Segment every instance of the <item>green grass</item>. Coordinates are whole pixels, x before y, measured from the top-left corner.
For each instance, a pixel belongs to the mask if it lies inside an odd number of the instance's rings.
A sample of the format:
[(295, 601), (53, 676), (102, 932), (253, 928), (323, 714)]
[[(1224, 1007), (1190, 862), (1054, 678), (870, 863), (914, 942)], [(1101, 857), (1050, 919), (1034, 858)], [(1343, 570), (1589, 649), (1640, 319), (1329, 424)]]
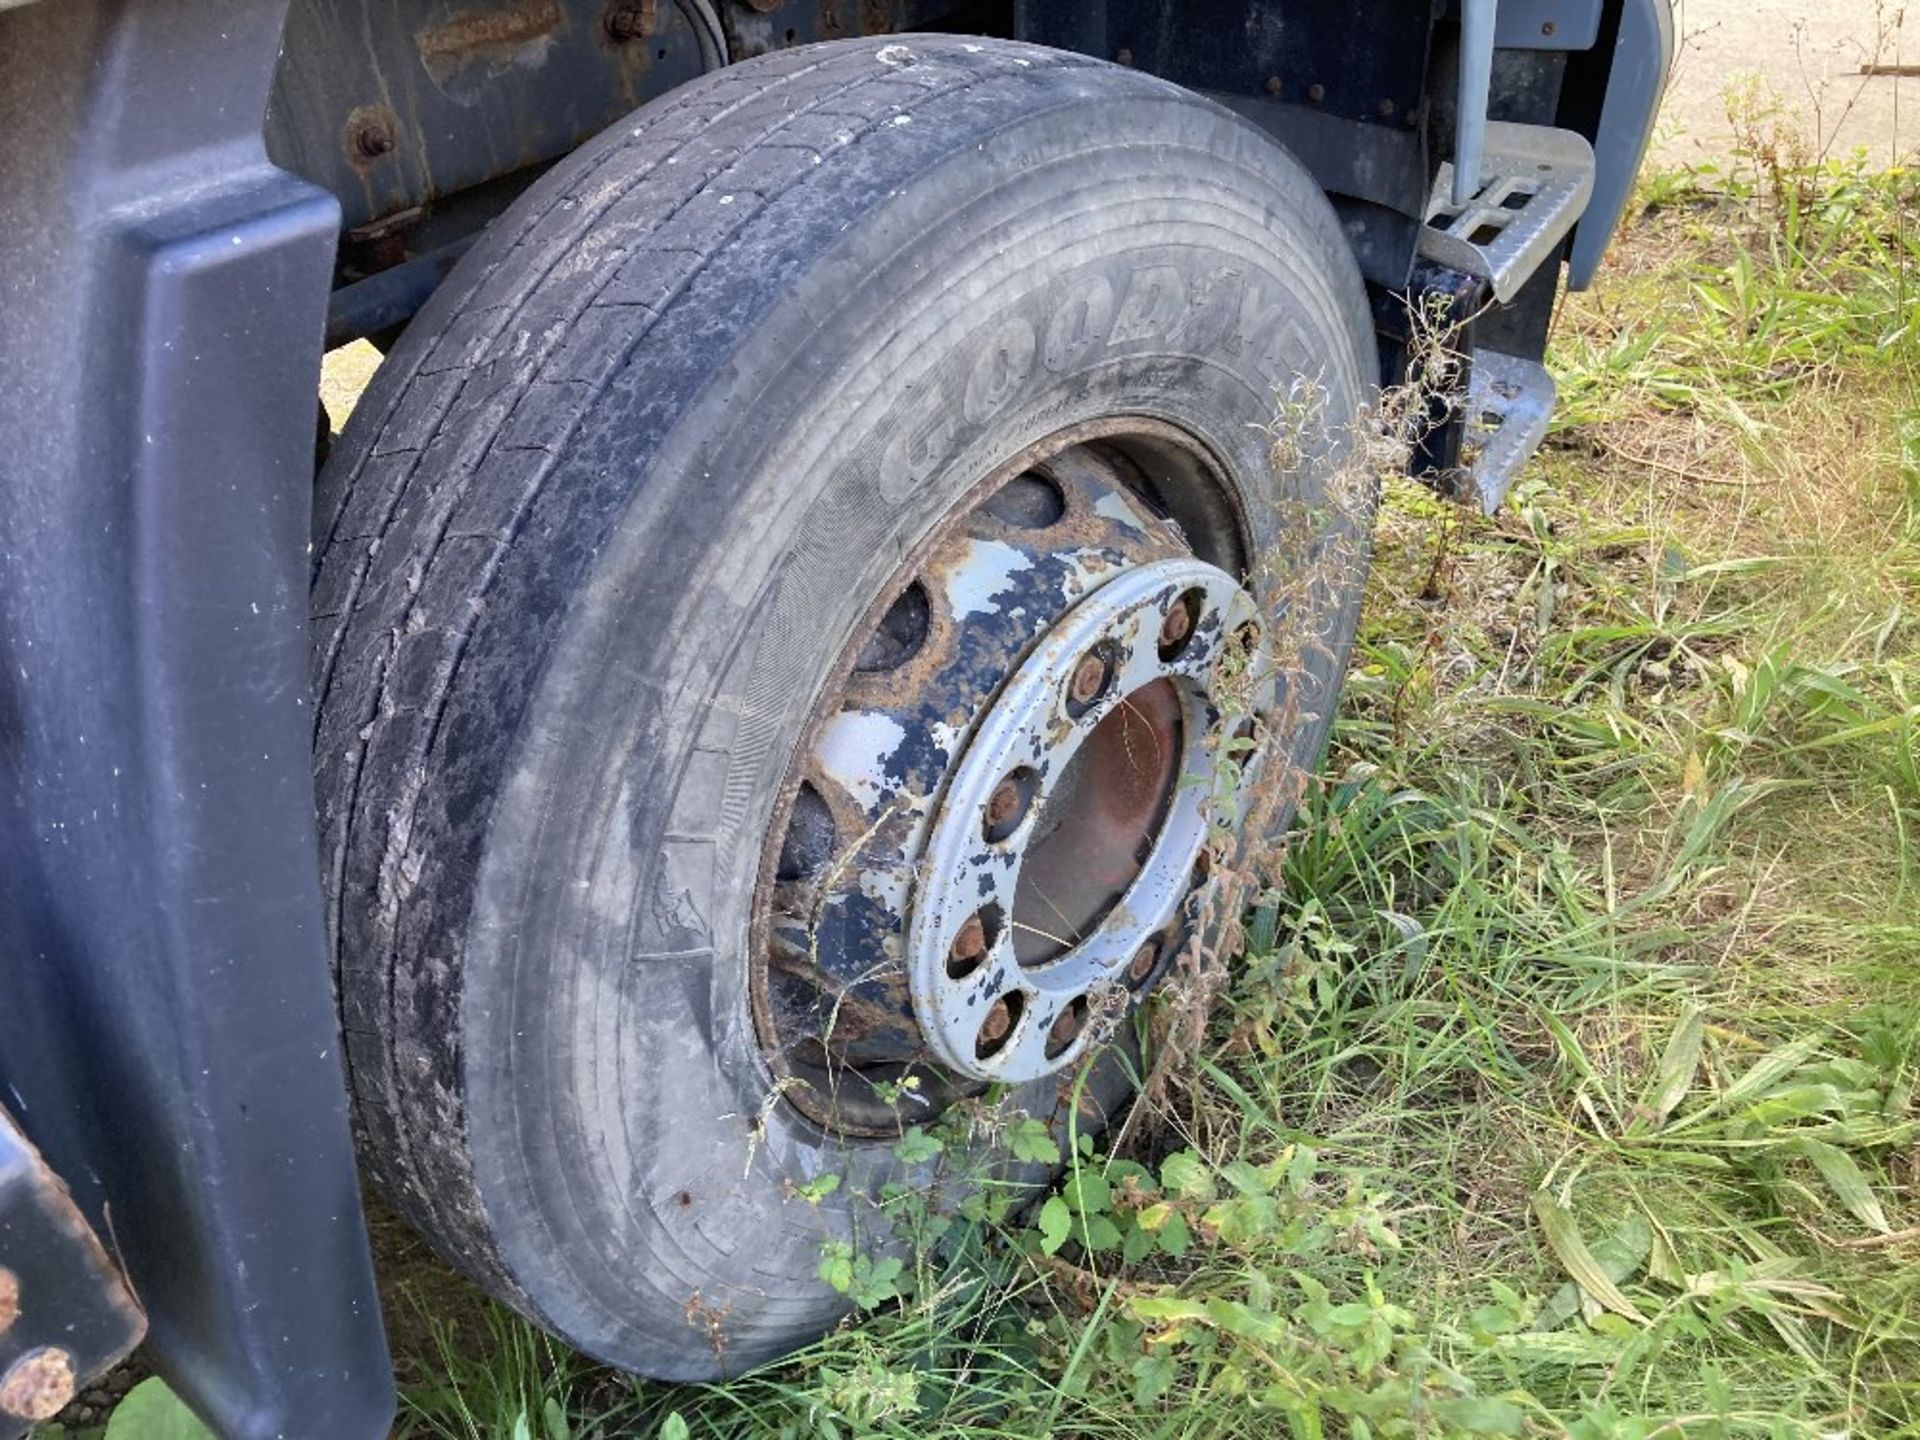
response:
[(1920, 383), (1915, 177), (1836, 169), (1759, 184), (1734, 176), (1657, 175), (1602, 291), (1570, 301), (1553, 352), (1567, 401), (1556, 435), (1496, 520), (1452, 513), (1411, 485), (1389, 490), (1362, 643), (1330, 758), (1226, 1000), (1166, 1113), (1132, 1131), (1118, 1159), (1086, 1146), (1062, 1194), (1023, 1229), (974, 1229), (888, 1286), (909, 1293), (789, 1363), (720, 1387), (670, 1387), (609, 1376), (503, 1319), (486, 1335), (450, 1330), (410, 1356), (402, 1434), (453, 1437), (720, 1436), (1139, 1437), (1517, 1434), (1583, 1437), (1920, 1435), (1920, 1139), (1911, 1104), (1920, 1026), (1920, 633), (1910, 612), (1920, 580)]
[(1496, 520), (1453, 513), (1409, 484), (1389, 489), (1361, 647), (1327, 768), (1187, 1082), (1116, 1159), (1085, 1145), (1063, 1192), (1024, 1228), (957, 1230), (882, 1292), (908, 1292), (789, 1363), (720, 1387), (654, 1386), (596, 1371), (510, 1321), (483, 1335), (447, 1330), (411, 1356), (402, 1434), (453, 1437), (720, 1436), (1139, 1437), (1516, 1434), (1583, 1437), (1920, 1435), (1920, 1139), (1911, 1104), (1920, 1026), (1920, 631), (1910, 613), (1920, 575), (1920, 406), (1915, 177), (1834, 169), (1754, 183), (1735, 175), (1657, 175), (1602, 291), (1570, 301), (1553, 352), (1567, 401), (1556, 435)]

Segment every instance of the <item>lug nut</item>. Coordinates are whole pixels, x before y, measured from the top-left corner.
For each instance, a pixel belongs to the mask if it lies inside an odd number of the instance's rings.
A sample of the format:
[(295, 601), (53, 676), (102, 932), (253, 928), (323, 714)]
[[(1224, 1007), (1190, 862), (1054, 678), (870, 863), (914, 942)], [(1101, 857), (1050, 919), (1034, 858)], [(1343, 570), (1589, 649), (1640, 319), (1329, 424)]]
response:
[(969, 960), (976, 959), (985, 953), (985, 928), (980, 916), (976, 914), (967, 920), (953, 941), (950, 952), (955, 960)]
[(990, 795), (986, 809), (986, 816), (989, 826), (996, 830), (1007, 828), (1019, 813), (1021, 806), (1021, 797), (1018, 785), (1013, 780), (1009, 779), (1001, 782)]
[(1159, 630), (1157, 648), (1160, 659), (1164, 662), (1174, 661), (1184, 652), (1195, 631), (1207, 600), (1205, 592), (1194, 588), (1179, 596), (1174, 605), (1164, 616)]
[(1078, 663), (1071, 677), (1069, 692), (1074, 702), (1084, 705), (1096, 699), (1105, 687), (1108, 670), (1107, 662), (1099, 654), (1089, 654)]
[(981, 914), (975, 914), (966, 921), (950, 946), (946, 968), (949, 978), (962, 981), (977, 970), (986, 957), (988, 942), (986, 924)]
[(1167, 614), (1160, 629), (1160, 641), (1163, 646), (1171, 647), (1179, 645), (1192, 631), (1192, 618), (1185, 603), (1180, 603)]
[(1083, 1024), (1083, 1006), (1074, 1004), (1061, 1011), (1054, 1021), (1049, 1032), (1048, 1051), (1050, 1055), (1056, 1055), (1068, 1048), (1078, 1036)]
[(1040, 777), (1032, 768), (1022, 766), (1007, 774), (991, 791), (984, 808), (984, 838), (990, 843), (999, 843), (1006, 840), (1018, 829), (1025, 819), (1033, 797), (1038, 792)]
[(1149, 941), (1141, 946), (1130, 963), (1127, 972), (1130, 981), (1135, 984), (1143, 983), (1152, 973), (1158, 963), (1159, 951), (1156, 942)]
[(1003, 996), (995, 1002), (982, 1022), (978, 1035), (976, 1051), (983, 1058), (996, 1050), (1005, 1042), (1013, 1027), (1015, 1019), (1015, 1009), (1009, 997)]

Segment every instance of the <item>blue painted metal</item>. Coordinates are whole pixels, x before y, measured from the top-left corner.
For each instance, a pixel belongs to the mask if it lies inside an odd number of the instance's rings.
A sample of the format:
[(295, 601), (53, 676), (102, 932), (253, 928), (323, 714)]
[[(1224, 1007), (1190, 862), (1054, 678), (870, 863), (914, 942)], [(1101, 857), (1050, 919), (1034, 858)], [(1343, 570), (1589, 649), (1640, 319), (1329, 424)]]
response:
[(0, 466), (0, 1095), (98, 1229), (104, 1217), (151, 1318), (150, 1351), (163, 1374), (226, 1437), (385, 1436), (394, 1404), (346, 1120), (339, 1037), (323, 941), (311, 784), (306, 609), (312, 439), (322, 330), (339, 209), (331, 196), (269, 164), (260, 137), (285, 0), (63, 0), (0, 12)]
[[(1426, 97), (1435, 13), (1432, 0), (1352, 0), (1340, 5), (1294, 0), (1103, 0), (1104, 42), (1063, 18), (1018, 31), (1022, 38), (1060, 37), (1104, 59), (1125, 54), (1129, 64), (1193, 89), (1274, 99), (1386, 131), (1409, 131), (1409, 116), (1419, 117)], [(1078, 16), (1082, 0), (1045, 0), (1030, 7), (1035, 13)]]
[(629, 6), (596, 0), (290, 0), (285, 42), (274, 85), (267, 136), (273, 160), (339, 196), (348, 229), (558, 157), (642, 103), (713, 68), (721, 58), (707, 53), (693, 7), (670, 0), (632, 0)]
[(1673, 61), (1675, 34), (1671, 0), (1623, 0), (1611, 69), (1597, 128), (1592, 138), (1597, 163), (1594, 191), (1585, 215), (1574, 234), (1569, 257), (1569, 287), (1577, 291), (1590, 287), (1624, 211), (1651, 138)]
[(1582, 51), (1590, 49), (1597, 43), (1604, 9), (1603, 0), (1500, 0), (1495, 46), (1504, 49), (1561, 51)]

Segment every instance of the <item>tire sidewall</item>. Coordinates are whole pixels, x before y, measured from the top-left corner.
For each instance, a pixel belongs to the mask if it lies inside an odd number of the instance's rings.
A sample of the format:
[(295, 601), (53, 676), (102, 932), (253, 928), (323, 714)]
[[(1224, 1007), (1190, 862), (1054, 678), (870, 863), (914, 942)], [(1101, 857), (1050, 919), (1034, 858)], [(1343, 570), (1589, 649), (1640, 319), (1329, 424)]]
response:
[[(867, 1197), (902, 1171), (887, 1148), (824, 1136), (778, 1098), (749, 1013), (747, 956), (755, 883), (781, 783), (832, 665), (901, 561), (982, 475), (1025, 447), (1080, 423), (1131, 414), (1185, 430), (1242, 486), (1241, 515), (1253, 546), (1271, 541), (1272, 487), (1285, 483), (1313, 502), (1318, 470), (1278, 480), (1267, 463), (1276, 390), (1297, 375), (1317, 376), (1332, 415), (1354, 415), (1365, 400), (1366, 324), (1358, 279), (1324, 202), (1273, 144), (1221, 110), (1167, 89), (1121, 97), (1077, 79), (1055, 83), (1049, 102), (956, 146), (977, 115), (916, 114), (879, 149), (750, 228), (682, 298), (579, 433), (532, 522), (587, 548), (586, 584), (563, 596), (565, 567), (532, 553), (503, 569), (492, 611), (524, 599), (552, 639), (505, 774), (498, 778), (459, 964), (467, 1127), (476, 1183), (501, 1260), (541, 1318), (593, 1353), (667, 1377), (710, 1375), (766, 1359), (845, 1310), (817, 1275), (825, 1243), (885, 1244)], [(1049, 1082), (1011, 1096), (1007, 1108), (1050, 1115), (1061, 1087)], [(792, 1190), (827, 1172), (844, 1178), (829, 1202), (809, 1205)]]

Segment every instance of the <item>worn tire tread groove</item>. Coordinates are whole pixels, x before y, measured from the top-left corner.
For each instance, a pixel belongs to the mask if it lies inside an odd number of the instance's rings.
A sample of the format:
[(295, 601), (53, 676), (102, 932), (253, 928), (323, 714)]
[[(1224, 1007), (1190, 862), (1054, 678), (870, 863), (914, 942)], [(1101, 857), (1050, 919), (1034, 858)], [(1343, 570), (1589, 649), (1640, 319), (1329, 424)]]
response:
[[(643, 253), (689, 260), (657, 307), (639, 306), (649, 321), (629, 339), (628, 355), (645, 343), (647, 329), (699, 275), (714, 251), (651, 246), (647, 243), (690, 204), (720, 189), (736, 195), (753, 193), (760, 204), (742, 207), (732, 233), (747, 225), (770, 201), (815, 173), (812, 147), (774, 146), (767, 141), (802, 117), (820, 115), (844, 120), (856, 127), (842, 149), (856, 146), (886, 125), (888, 114), (840, 113), (826, 107), (847, 104), (851, 96), (897, 77), (891, 69), (873, 69), (870, 50), (834, 56), (778, 78), (789, 83), (837, 69), (861, 71), (851, 84), (825, 89), (801, 107), (779, 110), (768, 127), (759, 109), (777, 94), (770, 85), (734, 85), (748, 93), (606, 192), (597, 207), (579, 206), (581, 213), (568, 231), (546, 237), (540, 265), (525, 276), (488, 337), (489, 346), (511, 330), (515, 319), (545, 294), (553, 273), (597, 222), (642, 185), (658, 179), (672, 157), (701, 142), (720, 146), (731, 137), (715, 135), (727, 119), (758, 134), (725, 164), (702, 173), (693, 169), (683, 193), (655, 214), (645, 232), (628, 238), (596, 267), (597, 282), (571, 314), (574, 320), (594, 305), (624, 263)], [(369, 806), (364, 763), (380, 729), (407, 714), (391, 706), (386, 673), (398, 650), (399, 628), (379, 626), (386, 634), (367, 637), (358, 672), (372, 671), (367, 708), (349, 719), (350, 733), (376, 732), (354, 743), (354, 764), (330, 868), (336, 876), (346, 867), (358, 821), (380, 820), (389, 835), (377, 867), (380, 929), (393, 924), (394, 910), (379, 899), (405, 855), (395, 851), (395, 834), (412, 841), (412, 824), (424, 780), (423, 759), (429, 754), (458, 670), (460, 645), (471, 632), (471, 611), (468, 622), (449, 634), (455, 652), (441, 663), (429, 717), (424, 706), (411, 713), (416, 728), (426, 719), (419, 741), (409, 747), (401, 794), (389, 791), (377, 798), (389, 803)], [(421, 469), (482, 363), (480, 359), (425, 373), (420, 367), (435, 354), (435, 347), (423, 345), (372, 426), (354, 425), (342, 442), (342, 457), (353, 461), (335, 517), (336, 525), (348, 515), (353, 491), (371, 461), (407, 451), (376, 455), (373, 441), (404, 402), (416, 379), (463, 373), (439, 400), (437, 415), (411, 451), (411, 464), (394, 482), (374, 533), (359, 540), (352, 586), (330, 635), (317, 687), (317, 724), (324, 722), (335, 687), (337, 660), (353, 630), (365, 627), (358, 611), (366, 580), (407, 499), (421, 479)], [(397, 972), (384, 954), (359, 965), (343, 959), (346, 968), (385, 977), (387, 1030), (374, 1035), (387, 1063), (382, 1075), (371, 1077), (349, 1056), (349, 1080), (357, 1098), (387, 1112), (392, 1128), (387, 1160), (407, 1178), (405, 1209), (417, 1204), (439, 1226), (438, 1208), (414, 1164), (415, 1134), (393, 1080), (394, 1056), (389, 1042), (397, 1014)], [(504, 543), (490, 547), (469, 588), (470, 595), (484, 596), (488, 582), (509, 550), (579, 415), (538, 449), (549, 455), (514, 506), (512, 530)], [(461, 299), (474, 296), (513, 259), (526, 259), (527, 239), (547, 217), (578, 199), (585, 186), (575, 177), (543, 209), (531, 212), (512, 240), (489, 258), (486, 268), (455, 292)], [(791, 155), (786, 188), (765, 195), (724, 184), (743, 158), (764, 150)], [(626, 153), (643, 147), (674, 113), (670, 101), (650, 126), (643, 111), (618, 144), (594, 158), (592, 174), (611, 167)], [(961, 75), (943, 87), (915, 87), (915, 100), (931, 102), (1029, 69), (1008, 64)], [(491, 438), (470, 463), (434, 480), (464, 494), (480, 480), (493, 450)], [(458, 506), (457, 497), (447, 504), (441, 526), (422, 559), (416, 590), (422, 590)], [(523, 378), (531, 384), (566, 339), (564, 332), (551, 336)], [(337, 935), (343, 930), (348, 891), (340, 885), (333, 917)], [(602, 394), (621, 367), (616, 364), (592, 391)], [(1086, 64), (1076, 57), (1059, 56), (1059, 69)], [(417, 605), (415, 601), (397, 618), (401, 627)], [(502, 429), (513, 413), (510, 407), (493, 428)], [(362, 448), (349, 443), (361, 434), (370, 437)], [(562, 290), (575, 289), (571, 276), (561, 278)], [(469, 1260), (484, 1260), (492, 1272), (492, 1258), (468, 1255)], [(687, 98), (710, 103), (712, 95)]]

